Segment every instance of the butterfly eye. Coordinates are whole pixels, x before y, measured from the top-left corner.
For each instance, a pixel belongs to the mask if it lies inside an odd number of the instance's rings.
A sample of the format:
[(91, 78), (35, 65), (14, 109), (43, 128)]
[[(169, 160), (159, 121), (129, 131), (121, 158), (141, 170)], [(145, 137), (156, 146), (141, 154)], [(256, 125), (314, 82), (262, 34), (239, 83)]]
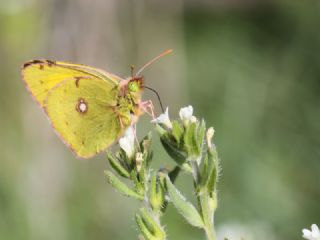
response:
[(137, 82), (135, 81), (131, 81), (130, 83), (129, 81), (128, 87), (131, 92), (138, 92), (139, 90), (139, 86)]

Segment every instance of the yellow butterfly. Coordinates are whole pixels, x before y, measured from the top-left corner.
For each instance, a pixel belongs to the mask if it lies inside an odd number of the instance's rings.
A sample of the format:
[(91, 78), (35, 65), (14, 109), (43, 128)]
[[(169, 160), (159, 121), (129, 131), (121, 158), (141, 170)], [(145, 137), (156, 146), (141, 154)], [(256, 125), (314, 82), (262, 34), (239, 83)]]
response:
[(145, 86), (143, 86), (143, 76), (140, 75), (145, 68), (158, 59), (173, 50), (169, 49), (150, 61), (139, 70), (135, 76), (124, 79), (105, 71), (88, 66), (63, 62), (46, 60), (33, 60), (25, 63), (22, 68), (22, 76), (25, 83), (26, 87), (37, 103), (43, 108), (57, 133), (68, 147), (74, 152), (77, 157), (84, 158), (89, 158), (99, 153), (107, 148), (121, 137), (126, 129), (137, 121), (140, 115), (145, 112), (153, 115), (152, 101), (141, 101), (141, 94)]

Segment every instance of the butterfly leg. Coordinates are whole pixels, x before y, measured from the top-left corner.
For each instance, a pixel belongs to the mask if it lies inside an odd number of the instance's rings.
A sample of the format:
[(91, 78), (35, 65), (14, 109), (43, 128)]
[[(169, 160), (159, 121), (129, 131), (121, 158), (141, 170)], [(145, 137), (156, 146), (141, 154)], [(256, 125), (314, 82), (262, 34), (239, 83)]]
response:
[(151, 100), (149, 100), (141, 102), (140, 107), (142, 110), (143, 111), (147, 113), (148, 115), (152, 117), (152, 119), (155, 119), (154, 108), (153, 104)]
[(131, 126), (133, 129), (134, 134), (135, 138), (135, 140), (137, 144), (139, 151), (141, 151), (140, 146), (140, 145), (137, 135), (136, 127), (136, 123), (132, 124)]
[(120, 115), (118, 115), (119, 120), (121, 129), (124, 129), (124, 125), (122, 119)]

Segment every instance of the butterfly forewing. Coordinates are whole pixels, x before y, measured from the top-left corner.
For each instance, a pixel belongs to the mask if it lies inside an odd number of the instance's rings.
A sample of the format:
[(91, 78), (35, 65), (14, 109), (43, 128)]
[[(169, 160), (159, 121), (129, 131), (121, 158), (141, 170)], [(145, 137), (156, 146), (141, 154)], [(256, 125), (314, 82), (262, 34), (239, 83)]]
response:
[(99, 69), (93, 68), (88, 66), (68, 63), (64, 62), (58, 62), (47, 60), (34, 60), (23, 64), (22, 75), (28, 89), (35, 99), (40, 105), (42, 107), (45, 100), (49, 91), (62, 81), (66, 79), (81, 77), (92, 77), (102, 79), (100, 80), (110, 82), (117, 86), (121, 78)]

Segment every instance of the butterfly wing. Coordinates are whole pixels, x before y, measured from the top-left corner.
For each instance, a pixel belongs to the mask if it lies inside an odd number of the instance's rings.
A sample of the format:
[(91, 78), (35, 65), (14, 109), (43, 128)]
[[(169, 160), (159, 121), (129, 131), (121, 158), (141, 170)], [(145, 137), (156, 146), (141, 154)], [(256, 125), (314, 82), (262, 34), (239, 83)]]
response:
[(92, 77), (99, 78), (102, 80), (116, 84), (117, 84), (123, 79), (114, 75), (99, 69), (93, 68), (88, 66), (75, 64), (63, 62), (59, 62), (47, 60), (33, 60), (28, 62), (23, 65), (22, 74), (24, 80), (27, 88), (36, 101), (43, 107), (44, 102), (50, 90), (63, 80), (72, 78), (83, 77)]
[(79, 80), (74, 78), (70, 78), (62, 81), (49, 91), (43, 105), (50, 119), (53, 126), (58, 134), (77, 156), (83, 158), (89, 158), (104, 150), (119, 138), (128, 126), (120, 121), (120, 117), (116, 110), (118, 90), (118, 86), (111, 82), (104, 81), (96, 77), (82, 78)]

